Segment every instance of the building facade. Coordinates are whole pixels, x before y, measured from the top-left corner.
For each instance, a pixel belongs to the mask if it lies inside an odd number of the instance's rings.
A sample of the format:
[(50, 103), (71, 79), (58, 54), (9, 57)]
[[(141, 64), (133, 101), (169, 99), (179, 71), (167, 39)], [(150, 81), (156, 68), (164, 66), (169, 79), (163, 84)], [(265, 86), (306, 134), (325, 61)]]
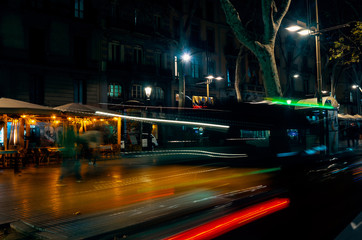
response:
[[(206, 86), (198, 83), (204, 82), (207, 75), (211, 74), (223, 76), (224, 81), (210, 84), (210, 96), (216, 99), (234, 96), (232, 79), (233, 71), (234, 52), (237, 48), (235, 39), (225, 21), (217, 1), (200, 1), (191, 20), (187, 17), (193, 1), (183, 1), (179, 3), (169, 3), (169, 1), (146, 1), (140, 0), (128, 2), (120, 1), (73, 0), (63, 1), (58, 0), (46, 1), (39, 0), (29, 1), (22, 0), (12, 1), (2, 0), (0, 4), (0, 29), (1, 35), (0, 44), (1, 48), (0, 59), (0, 79), (1, 83), (0, 96), (12, 98), (50, 106), (55, 106), (73, 102), (88, 104), (104, 103), (117, 105), (131, 100), (142, 102), (146, 99), (144, 88), (148, 86), (152, 87), (150, 101), (152, 105), (177, 106), (178, 82), (178, 72), (174, 59), (180, 56), (180, 36), (187, 40), (183, 50), (195, 53), (190, 63), (185, 63), (184, 70), (186, 81), (186, 94), (191, 100), (193, 96), (206, 96)], [(226, 41), (233, 41), (234, 50)], [(188, 31), (184, 35), (180, 32), (184, 30)]]
[[(118, 105), (131, 102), (139, 102), (159, 106), (178, 107), (180, 67), (177, 63), (185, 51), (191, 54), (191, 60), (182, 64), (182, 71), (185, 78), (185, 106), (189, 107), (202, 104), (206, 97), (206, 77), (210, 75), (223, 77), (220, 81), (213, 80), (209, 86), (212, 103), (225, 103), (236, 100), (235, 88), (234, 84), (236, 60), (241, 47), (227, 23), (219, 1), (213, 0), (203, 0), (195, 1), (137, 0), (128, 2), (117, 0), (0, 0), (0, 96), (51, 106), (56, 106), (72, 102), (117, 107)], [(313, 39), (302, 39), (287, 33), (282, 25), (277, 38), (275, 55), (284, 96), (298, 98), (314, 97), (315, 93), (315, 52)], [(257, 59), (244, 48), (240, 73), (241, 82), (240, 87), (243, 101), (261, 101), (265, 96), (261, 72)], [(148, 102), (144, 91), (145, 87), (151, 87), (152, 91)]]

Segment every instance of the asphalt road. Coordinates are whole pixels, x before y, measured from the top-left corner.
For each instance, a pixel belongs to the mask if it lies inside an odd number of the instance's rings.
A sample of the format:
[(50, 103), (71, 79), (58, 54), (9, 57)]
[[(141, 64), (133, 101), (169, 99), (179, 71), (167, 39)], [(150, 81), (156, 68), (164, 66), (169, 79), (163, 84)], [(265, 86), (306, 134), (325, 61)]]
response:
[[(357, 217), (362, 211), (362, 196), (361, 165), (362, 161), (356, 160), (358, 165), (351, 168), (332, 177), (330, 176), (321, 180), (314, 178), (308, 180), (304, 179), (292, 185), (288, 194), (291, 200), (290, 207), (281, 211), (249, 224), (243, 227), (228, 233), (218, 238), (218, 240), (225, 239), (310, 239), (336, 239), (339, 235), (341, 240), (346, 239), (346, 236), (341, 234), (344, 229), (350, 225), (351, 221)], [(351, 238), (347, 239), (362, 239), (361, 228), (358, 232), (349, 230)]]
[[(41, 229), (47, 229), (56, 234), (66, 236), (72, 232), (82, 238), (82, 235), (74, 226), (81, 226), (85, 233), (90, 227), (94, 232), (88, 232), (88, 237), (110, 231), (122, 238), (122, 233), (115, 232), (116, 228), (129, 227), (132, 223), (138, 225), (147, 218), (152, 222), (161, 220), (166, 221), (163, 226), (171, 219), (179, 217), (183, 218), (195, 211), (225, 204), (236, 199), (260, 189), (271, 192), (277, 186), (287, 191), (282, 194), (290, 199), (290, 207), (266, 217), (219, 237), (221, 239), (334, 239), (361, 210), (362, 195), (361, 197), (360, 165), (351, 166), (352, 161), (347, 164), (331, 162), (303, 172), (299, 172), (272, 167), (259, 168), (255, 167), (242, 167), (238, 164), (233, 164), (237, 160), (241, 161), (242, 156), (213, 154), (208, 151), (189, 152), (162, 152), (142, 153), (138, 156), (130, 155), (121, 159), (99, 161), (97, 167), (89, 166), (84, 161), (82, 168), (83, 182), (78, 183), (72, 175), (67, 176), (62, 183), (57, 182), (61, 170), (59, 166), (22, 169), (22, 173), (16, 175), (10, 170), (0, 171), (0, 225), (4, 219), (23, 220)], [(211, 219), (209, 212), (193, 222), (187, 217), (188, 229), (203, 219)], [(110, 228), (112, 224), (98, 225), (105, 220), (109, 222), (111, 216), (115, 229)], [(139, 233), (147, 229), (140, 227), (128, 233)], [(184, 230), (174, 228), (170, 233)], [(153, 225), (147, 225), (154, 231)]]

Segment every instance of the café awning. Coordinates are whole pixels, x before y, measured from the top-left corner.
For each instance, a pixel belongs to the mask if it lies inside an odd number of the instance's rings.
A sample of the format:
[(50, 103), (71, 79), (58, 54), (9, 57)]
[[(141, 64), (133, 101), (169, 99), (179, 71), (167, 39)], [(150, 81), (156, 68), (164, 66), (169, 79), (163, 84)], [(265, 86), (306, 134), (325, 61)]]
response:
[(46, 115), (55, 113), (59, 112), (59, 111), (50, 107), (40, 105), (27, 102), (8, 98), (0, 98), (0, 114), (25, 114), (42, 115)]
[(77, 103), (69, 103), (53, 108), (60, 111), (64, 113), (81, 114), (90, 115), (94, 114), (94, 110), (93, 110), (85, 105)]
[(88, 115), (93, 115), (98, 111), (106, 112), (111, 113), (119, 113), (114, 111), (90, 105), (83, 104), (77, 103), (70, 103), (63, 105), (53, 108), (60, 111), (64, 113), (69, 113), (74, 114), (85, 115), (90, 116)]

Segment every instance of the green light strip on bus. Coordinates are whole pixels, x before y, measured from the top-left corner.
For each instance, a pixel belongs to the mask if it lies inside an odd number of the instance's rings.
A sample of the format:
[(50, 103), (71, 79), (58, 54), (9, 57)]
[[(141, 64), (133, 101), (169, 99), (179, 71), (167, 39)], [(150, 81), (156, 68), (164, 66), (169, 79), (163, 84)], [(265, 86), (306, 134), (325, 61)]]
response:
[(310, 103), (298, 103), (297, 101), (288, 99), (278, 99), (269, 98), (265, 99), (268, 100), (275, 104), (282, 105), (291, 106), (304, 107), (315, 108), (330, 109), (334, 109), (334, 107), (332, 106)]

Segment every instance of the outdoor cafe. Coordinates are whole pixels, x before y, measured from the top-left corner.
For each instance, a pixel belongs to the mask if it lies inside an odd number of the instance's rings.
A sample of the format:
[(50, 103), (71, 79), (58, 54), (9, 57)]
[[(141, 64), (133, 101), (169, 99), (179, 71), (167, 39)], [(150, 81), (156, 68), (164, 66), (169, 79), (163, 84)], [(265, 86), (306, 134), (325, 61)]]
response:
[(120, 150), (121, 134), (121, 119), (117, 118), (96, 116), (95, 112), (100, 110), (100, 108), (74, 103), (67, 104), (53, 108), (12, 99), (6, 98), (0, 98), (0, 168), (11, 168), (18, 169), (27, 165), (34, 165), (36, 166), (60, 163), (62, 160), (62, 152), (64, 141), (64, 134), (67, 128), (73, 128), (76, 133), (80, 136), (87, 135), (84, 133), (97, 129), (102, 133), (102, 140), (98, 146), (99, 150), (102, 155), (112, 155), (119, 154)]

